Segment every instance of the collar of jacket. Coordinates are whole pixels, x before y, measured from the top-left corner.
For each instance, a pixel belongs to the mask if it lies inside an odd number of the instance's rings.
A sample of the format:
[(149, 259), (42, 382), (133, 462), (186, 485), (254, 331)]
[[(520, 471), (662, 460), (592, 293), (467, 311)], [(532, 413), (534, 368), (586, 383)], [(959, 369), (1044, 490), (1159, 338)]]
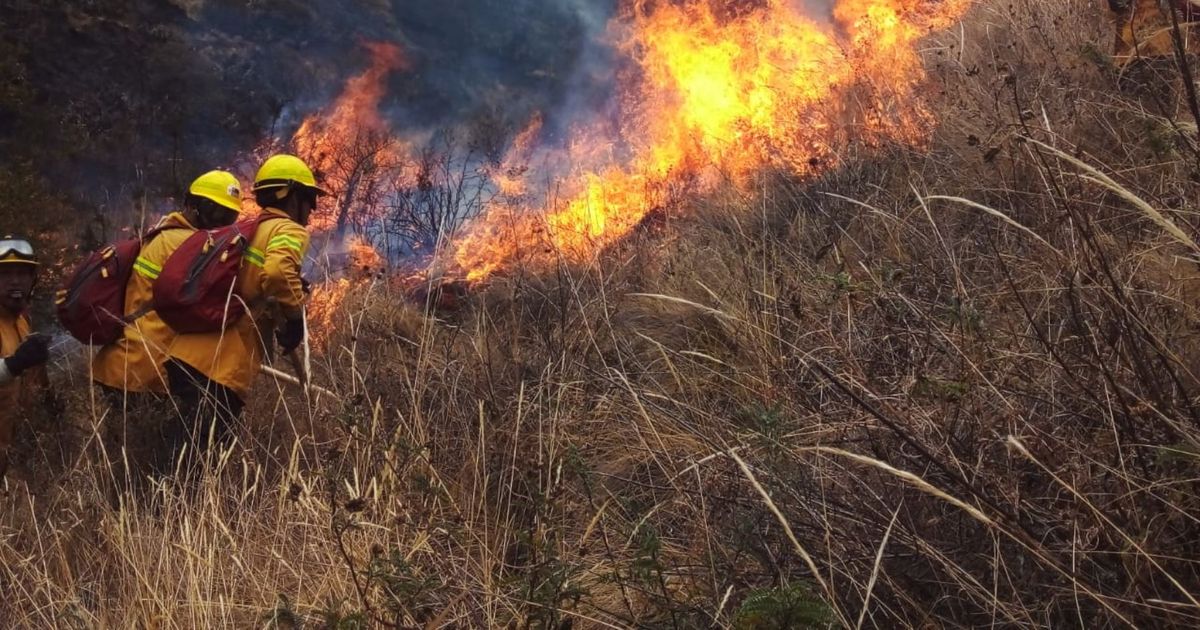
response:
[(267, 207), (262, 210), (263, 214), (269, 215), (294, 221), (287, 213), (279, 209), (271, 207)]
[(181, 212), (176, 211), (168, 214), (162, 218), (156, 228), (177, 227), (192, 229), (196, 229)]

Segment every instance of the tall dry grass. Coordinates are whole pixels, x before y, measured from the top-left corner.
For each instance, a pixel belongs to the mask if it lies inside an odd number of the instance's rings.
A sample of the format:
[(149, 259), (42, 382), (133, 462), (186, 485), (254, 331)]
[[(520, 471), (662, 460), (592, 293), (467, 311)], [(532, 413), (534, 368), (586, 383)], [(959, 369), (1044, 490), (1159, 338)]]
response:
[(129, 495), (113, 493), (116, 451), (101, 449), (104, 413), (84, 394), (70, 397), (64, 422), (39, 421), (0, 517), (0, 615), (10, 627), (531, 627), (1195, 627), (1200, 610), (1195, 542), (1200, 536), (1198, 367), (1197, 141), (1168, 60), (1120, 73), (1105, 61), (1105, 14), (1092, 2), (980, 2), (960, 28), (926, 43), (939, 127), (928, 148), (865, 151), (817, 182), (764, 174), (760, 186), (701, 198), (583, 267), (518, 272), (490, 283), (456, 311), (425, 315), (384, 278), (365, 282), (352, 293), (317, 361), (316, 381), (339, 396), (306, 398), (284, 383), (262, 383), (237, 448), (205, 463), (193, 487), (170, 480)]

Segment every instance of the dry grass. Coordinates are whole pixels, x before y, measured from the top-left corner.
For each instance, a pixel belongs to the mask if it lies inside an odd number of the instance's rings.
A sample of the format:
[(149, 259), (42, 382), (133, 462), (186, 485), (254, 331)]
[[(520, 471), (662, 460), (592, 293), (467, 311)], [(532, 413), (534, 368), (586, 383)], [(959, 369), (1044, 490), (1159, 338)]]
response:
[(315, 379), (340, 396), (306, 401), (285, 385), (262, 384), (239, 448), (206, 467), (202, 482), (184, 497), (167, 484), (113, 506), (88, 402), (70, 400), (67, 424), (31, 444), (24, 479), (10, 484), (0, 521), (0, 617), (13, 627), (826, 627), (1195, 627), (1200, 620), (1196, 541), (1200, 535), (1200, 408), (1195, 125), (1153, 85), (1124, 90), (1091, 43), (1110, 41), (1093, 2), (981, 2), (962, 28), (927, 43), (941, 124), (929, 149), (862, 158), (814, 183), (766, 176), (754, 195), (733, 190), (696, 202), (661, 232), (641, 234), (587, 267), (505, 277), (476, 294), (466, 309), (434, 319), (413, 309), (384, 281), (358, 287), (338, 319)]

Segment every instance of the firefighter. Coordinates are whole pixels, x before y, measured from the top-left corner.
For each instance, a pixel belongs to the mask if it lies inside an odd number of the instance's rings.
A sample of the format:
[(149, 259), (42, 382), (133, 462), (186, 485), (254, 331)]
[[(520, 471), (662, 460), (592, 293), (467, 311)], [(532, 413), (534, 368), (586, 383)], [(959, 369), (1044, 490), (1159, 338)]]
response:
[(200, 176), (189, 187), (182, 212), (173, 212), (164, 217), (149, 234), (139, 253), (126, 289), (124, 313), (129, 322), (119, 340), (103, 347), (92, 361), (92, 377), (113, 413), (106, 424), (106, 438), (110, 446), (127, 449), (128, 457), (115, 457), (115, 461), (128, 462), (135, 467), (134, 478), (141, 478), (141, 471), (166, 473), (172, 463), (173, 449), (169, 446), (179, 441), (178, 422), (162, 420), (163, 413), (170, 411), (163, 399), (168, 390), (164, 364), (175, 334), (152, 309), (153, 284), (167, 259), (196, 229), (212, 229), (233, 224), (242, 211), (241, 185), (233, 174), (215, 169)]
[(247, 397), (274, 335), (284, 353), (293, 352), (304, 340), (302, 264), (310, 239), (306, 226), (320, 196), (327, 194), (318, 184), (312, 171), (301, 159), (290, 155), (275, 155), (264, 162), (257, 174), (253, 189), (257, 203), (268, 218), (261, 223), (251, 240), (237, 278), (237, 296), (247, 304), (248, 312), (223, 331), (179, 335), (172, 344), (166, 368), (171, 394), (180, 408), (193, 444), (201, 448), (211, 441), (223, 442), (229, 439), (233, 423), (240, 418)]
[(241, 212), (240, 184), (233, 174), (222, 171), (212, 171), (202, 175), (192, 183), (184, 200), (184, 212), (171, 212), (162, 219), (152, 232), (152, 237), (144, 243), (134, 265), (134, 272), (127, 286), (125, 298), (125, 316), (131, 320), (121, 339), (104, 347), (97, 353), (92, 365), (93, 378), (115, 409), (126, 409), (131, 399), (146, 394), (166, 394), (167, 380), (162, 368), (175, 335), (151, 308), (153, 284), (167, 259), (196, 229), (212, 229), (232, 224)]
[(32, 332), (27, 310), (36, 281), (39, 264), (32, 246), (27, 240), (10, 236), (0, 239), (0, 356), (4, 357), (0, 362), (0, 480), (8, 470), (10, 448), (18, 419), (26, 417), (38, 394), (46, 391), (47, 380), (44, 366), (48, 359), (49, 337)]

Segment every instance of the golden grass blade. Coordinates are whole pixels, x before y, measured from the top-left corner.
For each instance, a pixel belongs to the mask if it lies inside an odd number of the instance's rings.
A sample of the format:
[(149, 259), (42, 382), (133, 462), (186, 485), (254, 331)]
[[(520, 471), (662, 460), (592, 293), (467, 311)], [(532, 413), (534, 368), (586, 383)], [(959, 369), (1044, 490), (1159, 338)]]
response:
[(836, 448), (816, 446), (798, 449), (799, 452), (816, 452), (835, 455), (879, 469), (904, 481), (924, 492), (956, 506), (981, 523), (1015, 541), (1086, 593), (1116, 617), (1132, 628), (1138, 627), (1130, 619), (1112, 607), (1105, 597), (1080, 583), (1076, 576), (1049, 557), (1032, 541), (1016, 532), (1011, 531), (973, 506), (962, 501), (929, 483), (913, 473), (898, 469), (883, 461)]
[(1134, 538), (1130, 536), (1091, 501), (1083, 495), (1073, 486), (1060, 477), (1033, 455), (1017, 437), (1009, 435), (1006, 441), (1008, 446), (1039, 467), (1059, 485), (1074, 496), (1091, 510), (1094, 515), (1124, 539), (1129, 546), (1135, 550), (1152, 565), (1196, 608), (1200, 610), (1200, 603), (1192, 593), (1180, 583), (1175, 576), (1158, 563), (1154, 556), (1148, 553)]
[(864, 622), (866, 613), (869, 608), (872, 597), (874, 587), (876, 583), (881, 565), (883, 556), (900, 511), (900, 506), (894, 511), (890, 522), (882, 538), (876, 554), (871, 573), (865, 592), (861, 609), (855, 626), (856, 630), (861, 630), (862, 626)]
[(964, 205), (984, 212), (1001, 220), (1011, 226), (1027, 234), (1057, 255), (1062, 257), (1062, 252), (1056, 248), (1034, 231), (1020, 223), (998, 210), (968, 199), (960, 197), (937, 195), (924, 196), (925, 201), (936, 200), (947, 201)]
[(682, 298), (660, 294), (640, 293), (629, 293), (627, 296), (647, 298), (691, 307), (701, 311), (724, 319), (735, 320), (736, 318), (720, 310), (689, 300)]
[(1180, 228), (1175, 222), (1141, 198), (1118, 183), (1110, 177), (1091, 165), (1063, 151), (1032, 138), (1023, 138), (1027, 141), (1045, 149), (1061, 159), (1068, 162), (1086, 173), (1082, 178), (1087, 181), (1094, 183), (1108, 189), (1138, 209), (1166, 232), (1174, 239), (1195, 251), (1200, 252), (1200, 246)]
[(843, 626), (848, 627), (848, 621), (842, 611), (834, 592), (823, 576), (812, 557), (799, 541), (786, 518), (746, 463), (735, 451), (731, 450), (726, 454), (736, 462), (744, 475), (761, 497), (764, 503), (776, 518), (798, 554), (808, 567), (813, 577), (817, 581), (825, 595), (827, 601), (838, 617)]

